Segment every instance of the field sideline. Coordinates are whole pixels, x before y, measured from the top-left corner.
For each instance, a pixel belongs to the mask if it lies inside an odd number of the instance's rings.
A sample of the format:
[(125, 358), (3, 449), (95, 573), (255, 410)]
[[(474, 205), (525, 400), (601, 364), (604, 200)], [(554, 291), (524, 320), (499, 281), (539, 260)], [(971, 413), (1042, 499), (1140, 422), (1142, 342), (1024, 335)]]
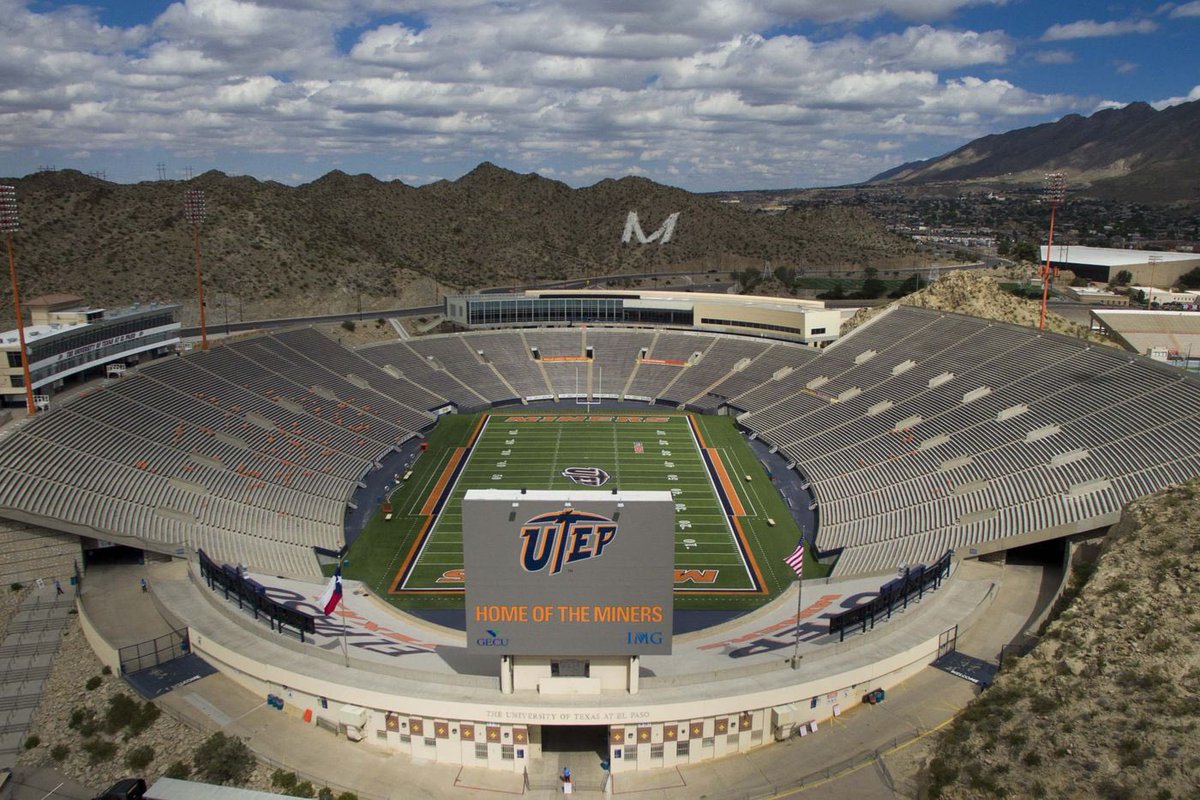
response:
[[(729, 419), (650, 410), (645, 413), (514, 409), (476, 415), (443, 417), (429, 439), (428, 449), (413, 466), (411, 476), (389, 495), (391, 520), (380, 510), (350, 547), (344, 571), (401, 607), (456, 607), (463, 602), (461, 499), (468, 488), (584, 489), (562, 473), (570, 468), (598, 468), (611, 476), (603, 489), (670, 490), (676, 499), (675, 559), (676, 607), (736, 608), (759, 604), (787, 586), (795, 577), (781, 559), (796, 546), (800, 533), (766, 471)], [(821, 574), (822, 567), (808, 558), (805, 576)]]

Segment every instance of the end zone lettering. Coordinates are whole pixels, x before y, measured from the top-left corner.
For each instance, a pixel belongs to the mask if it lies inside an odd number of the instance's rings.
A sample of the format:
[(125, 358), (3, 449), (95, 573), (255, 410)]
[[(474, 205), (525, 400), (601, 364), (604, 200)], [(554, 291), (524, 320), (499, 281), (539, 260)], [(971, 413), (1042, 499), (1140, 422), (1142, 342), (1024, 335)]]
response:
[(601, 423), (605, 422), (622, 423), (648, 423), (661, 424), (669, 422), (672, 417), (660, 416), (608, 416), (586, 415), (569, 415), (567, 416), (509, 416), (504, 418), (504, 422), (517, 423), (560, 423), (583, 422)]
[[(715, 584), (719, 576), (720, 569), (702, 569), (688, 568), (688, 569), (674, 569), (674, 583), (679, 584), (693, 583), (698, 584)], [(462, 584), (465, 579), (465, 570), (461, 568), (455, 568), (443, 572), (436, 582), (440, 584)]]

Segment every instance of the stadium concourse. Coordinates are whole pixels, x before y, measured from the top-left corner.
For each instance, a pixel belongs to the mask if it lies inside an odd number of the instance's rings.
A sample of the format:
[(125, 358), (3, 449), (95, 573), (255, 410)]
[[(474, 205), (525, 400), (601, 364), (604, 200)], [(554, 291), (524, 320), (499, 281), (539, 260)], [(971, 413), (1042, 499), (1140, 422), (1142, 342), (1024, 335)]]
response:
[[(174, 582), (180, 596), (201, 590), (193, 565), (201, 549), (218, 562), (250, 564), (268, 582), (321, 581), (318, 553), (334, 554), (346, 544), (349, 512), (374, 500), (365, 487), (435, 425), (439, 415), (520, 403), (593, 399), (660, 404), (734, 416), (745, 433), (784, 454), (811, 487), (817, 513), (816, 550), (860, 600), (901, 564), (931, 563), (949, 550), (965, 558), (1089, 531), (1114, 523), (1127, 501), (1200, 474), (1200, 382), (1143, 357), (1053, 334), (936, 311), (896, 306), (823, 351), (771, 340), (653, 328), (533, 328), (426, 337), (350, 350), (308, 328), (231, 342), (212, 350), (149, 363), (10, 432), (0, 443), (0, 517), (165, 554), (192, 563), (192, 574)], [(992, 596), (984, 583), (954, 578), (905, 623), (847, 641), (864, 662), (799, 684), (779, 653), (797, 621), (773, 616), (755, 638), (783, 640), (767, 667), (709, 652), (678, 660), (685, 670), (672, 686), (673, 660), (653, 667), (662, 702), (630, 697), (514, 701), (449, 647), (414, 654), (411, 663), (440, 659), (454, 673), (441, 678), (471, 702), (433, 707), (423, 680), (389, 681), (364, 661), (360, 685), (287, 684), (310, 706), (345, 704), (363, 711), (368, 738), (415, 755), (510, 770), (521, 766), (510, 746), (530, 744), (551, 708), (566, 725), (592, 725), (629, 745), (622, 770), (700, 761), (769, 742), (782, 714), (825, 719), (866, 686), (890, 686), (935, 658), (955, 624), (966, 628)], [(286, 671), (258, 658), (267, 645), (324, 653), (321, 645), (292, 643), (243, 618), (241, 636), (219, 637), (229, 610), (187, 600), (174, 606), (180, 621), (193, 627), (195, 648), (265, 695)], [(730, 674), (694, 671), (709, 658), (738, 662)], [(714, 650), (738, 651), (740, 643), (713, 634)], [(728, 689), (706, 688), (699, 701), (695, 685), (729, 679)], [(913, 638), (878, 651), (890, 635)]]

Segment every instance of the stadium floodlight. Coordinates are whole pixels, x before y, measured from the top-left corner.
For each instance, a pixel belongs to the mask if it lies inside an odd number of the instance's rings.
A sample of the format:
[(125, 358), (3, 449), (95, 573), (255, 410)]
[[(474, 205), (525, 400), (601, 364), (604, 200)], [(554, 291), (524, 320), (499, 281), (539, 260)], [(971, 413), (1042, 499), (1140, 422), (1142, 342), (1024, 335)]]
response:
[(0, 185), (0, 231), (6, 240), (14, 307), (27, 405), (27, 413), (31, 416), (35, 415), (36, 410), (24, 330), (24, 323), (21, 308), (13, 244), (13, 236), (19, 229), (19, 218), (15, 187), (8, 185)]
[(195, 266), (201, 337), (201, 350), (208, 350), (205, 314), (205, 306), (201, 268), (201, 257), (199, 231), (201, 226), (205, 219), (206, 209), (205, 195), (203, 190), (193, 189), (184, 192), (184, 217), (192, 227)]
[(1147, 295), (1147, 309), (1152, 308), (1152, 297), (1155, 284), (1156, 272), (1158, 264), (1162, 263), (1163, 257), (1161, 253), (1149, 253), (1147, 262), (1150, 269), (1149, 291)]
[(1047, 310), (1048, 292), (1051, 275), (1052, 251), (1056, 209), (1065, 199), (1066, 186), (1064, 173), (1059, 172), (1045, 174), (1043, 198), (1050, 206), (1051, 212), (1046, 264), (1043, 270), (1043, 295), (1040, 316), (1039, 329), (1044, 330)]

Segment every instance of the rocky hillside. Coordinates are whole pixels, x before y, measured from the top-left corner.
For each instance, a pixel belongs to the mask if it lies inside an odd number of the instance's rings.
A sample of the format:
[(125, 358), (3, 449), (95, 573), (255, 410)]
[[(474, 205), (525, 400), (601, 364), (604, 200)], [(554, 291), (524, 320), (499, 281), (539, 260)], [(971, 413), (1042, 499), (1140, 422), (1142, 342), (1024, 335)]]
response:
[[(901, 304), (940, 310), (1000, 321), (1028, 327), (1038, 327), (1040, 318), (1040, 302), (1019, 298), (1002, 289), (996, 277), (978, 270), (960, 270), (945, 273), (934, 283), (897, 301)], [(1046, 329), (1112, 346), (1112, 342), (1089, 332), (1086, 328), (1049, 311), (1046, 318)], [(861, 309), (843, 328), (843, 334), (867, 321), (882, 311), (880, 307)]]
[[(421, 187), (334, 172), (298, 188), (210, 171), (188, 182), (164, 181), (119, 186), (72, 171), (39, 173), (20, 180), (0, 179), (16, 186), (22, 227), (15, 240), (23, 293), (72, 292), (102, 305), (135, 301), (190, 299), (194, 293), (192, 238), (181, 209), (185, 189), (204, 189), (208, 214), (202, 230), (203, 263), (213, 305), (232, 295), (239, 306), (270, 300), (318, 311), (351, 310), (361, 299), (364, 307), (395, 307), (398, 296), (415, 303), (434, 302), (434, 283), (460, 289), (602, 274), (668, 269), (678, 265), (726, 270), (764, 263), (827, 268), (906, 265), (915, 260), (913, 244), (887, 232), (867, 214), (857, 209), (804, 210), (776, 216), (748, 213), (715, 200), (637, 178), (604, 181), (580, 190), (536, 175), (521, 175), (484, 163), (462, 178)], [(621, 244), (628, 211), (637, 211), (647, 237), (673, 212), (681, 213), (669, 244)], [(12, 318), (6, 295), (0, 292), (0, 317)]]
[(993, 684), (939, 737), (929, 767), (929, 795), (934, 798), (1195, 798), (1200, 792), (1200, 609), (1200, 525), (1196, 513), (1200, 482), (1192, 482), (1132, 503), (1107, 536), (1093, 573), (1032, 652), (1004, 669)]
[(1095, 195), (1147, 202), (1197, 201), (1200, 197), (1200, 100), (1157, 110), (1146, 103), (1134, 103), (1118, 109), (1104, 109), (1086, 118), (1072, 113), (1055, 122), (983, 137), (937, 158), (902, 165), (872, 178), (869, 183), (903, 183), (998, 181), (1006, 183), (1041, 183), (1045, 172), (1056, 171), (1067, 173), (1072, 189), (1086, 188)]

